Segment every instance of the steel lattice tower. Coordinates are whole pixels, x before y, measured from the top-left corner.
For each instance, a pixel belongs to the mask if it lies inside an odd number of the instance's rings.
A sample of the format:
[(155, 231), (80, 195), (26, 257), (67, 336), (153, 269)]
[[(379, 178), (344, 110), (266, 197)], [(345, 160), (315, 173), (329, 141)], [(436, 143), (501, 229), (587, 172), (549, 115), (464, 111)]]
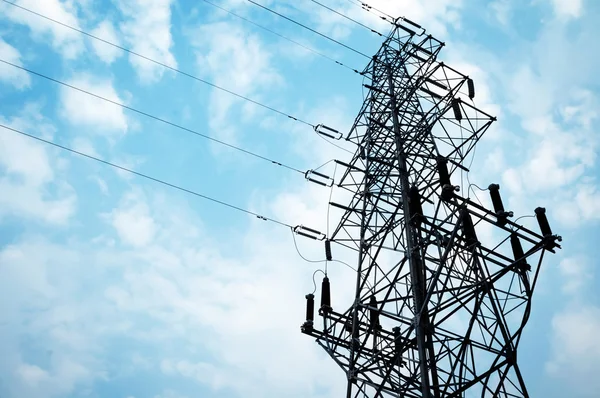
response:
[(536, 233), (510, 220), (512, 213), (504, 209), (497, 184), (489, 185), (493, 211), (469, 199), (469, 195), (453, 185), (467, 169), (464, 165), (466, 158), (495, 119), (473, 105), (474, 85), (472, 79), (436, 59), (444, 44), (424, 32), (419, 26), (407, 20), (399, 21), (363, 73), (368, 82), (365, 101), (346, 139), (358, 146), (350, 162), (337, 162), (346, 169), (337, 186), (352, 192), (350, 204), (329, 203), (343, 212), (340, 223), (325, 243), (330, 257), (330, 241), (358, 252), (358, 266), (354, 302), (342, 313), (331, 307), (329, 280), (324, 278), (319, 314), (323, 321), (322, 328), (314, 320), (314, 295), (307, 295), (307, 319), (302, 328), (303, 333), (313, 336), (346, 374), (348, 379), (347, 397), (466, 397), (473, 396), (528, 397), (517, 359), (517, 346), (530, 313), (531, 301), (544, 253), (560, 247), (548, 224), (543, 207), (535, 210), (541, 233)]

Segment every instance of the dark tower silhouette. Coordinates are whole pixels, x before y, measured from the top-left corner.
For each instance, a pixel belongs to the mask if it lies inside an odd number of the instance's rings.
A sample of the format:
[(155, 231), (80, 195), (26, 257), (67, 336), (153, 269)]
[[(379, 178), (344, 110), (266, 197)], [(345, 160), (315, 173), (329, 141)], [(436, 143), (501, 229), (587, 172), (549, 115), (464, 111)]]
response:
[(346, 374), (348, 380), (347, 397), (528, 397), (527, 391), (517, 362), (517, 346), (530, 313), (531, 300), (544, 254), (559, 247), (560, 237), (552, 234), (543, 207), (535, 211), (542, 233), (533, 232), (511, 220), (513, 213), (505, 210), (497, 183), (488, 188), (493, 210), (471, 200), (467, 192), (461, 192), (461, 173), (468, 172), (464, 161), (495, 118), (474, 106), (475, 86), (473, 80), (437, 59), (444, 44), (429, 35), (418, 25), (405, 19), (399, 20), (363, 73), (368, 93), (347, 139), (358, 147), (350, 162), (337, 162), (346, 168), (337, 186), (354, 194), (349, 204), (330, 203), (343, 211), (341, 220), (327, 241), (327, 258), (331, 259), (331, 243), (357, 251), (358, 261), (354, 301), (341, 308), (339, 303), (331, 303), (329, 278), (324, 279), (320, 313), (323, 327), (312, 315), (314, 298), (307, 296), (310, 317), (302, 328), (303, 332), (314, 337)]

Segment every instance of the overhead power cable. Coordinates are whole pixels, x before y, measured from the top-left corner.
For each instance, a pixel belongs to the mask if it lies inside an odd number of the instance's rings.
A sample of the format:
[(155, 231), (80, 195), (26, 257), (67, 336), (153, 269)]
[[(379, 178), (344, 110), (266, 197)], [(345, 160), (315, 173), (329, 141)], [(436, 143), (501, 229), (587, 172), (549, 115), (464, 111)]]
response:
[(378, 15), (380, 18), (393, 24), (395, 22), (395, 18), (381, 10), (377, 8), (372, 6), (365, 2), (357, 0), (346, 0), (348, 1), (358, 7), (359, 7), (368, 12), (375, 14), (373, 11), (377, 11), (380, 15)]
[(0, 62), (1, 62), (31, 74), (48, 80), (71, 89), (110, 103), (162, 123), (209, 140), (228, 147), (246, 154), (299, 173), (305, 174), (305, 171), (302, 171), (296, 168), (255, 153), (246, 149), (234, 145), (180, 125), (129, 106), (75, 86), (27, 68), (12, 63), (0, 58)]
[(202, 1), (229, 14), (247, 22), (259, 28), (279, 37), (300, 47), (304, 49), (328, 60), (347, 69), (356, 73), (361, 74), (358, 70), (347, 65), (328, 55), (316, 50), (297, 41), (287, 37), (269, 28), (259, 24), (247, 18), (225, 8), (219, 5), (207, 0), (202, 0)]
[(358, 21), (322, 3), (316, 0), (310, 0), (314, 3), (340, 16), (376, 34), (380, 36), (384, 36), (381, 33)]
[(156, 60), (127, 48), (114, 43), (82, 30), (27, 8), (7, 0), (1, 0), (4, 2), (25, 11), (77, 32), (104, 43), (141, 58), (175, 72), (210, 86), (214, 88), (225, 92), (239, 98), (247, 101), (281, 115), (314, 128), (315, 125), (265, 104), (259, 102), (250, 98), (210, 82), (206, 80)]
[(27, 133), (5, 125), (0, 123), (0, 127), (18, 134), (58, 148), (78, 155), (104, 164), (112, 167), (144, 178), (169, 187), (221, 205), (241, 212), (255, 216), (260, 219), (265, 221), (269, 221), (289, 228), (294, 228), (290, 225), (269, 217), (264, 216), (254, 212), (237, 206), (185, 188), (180, 186), (122, 166), (107, 161), (99, 158), (73, 149), (56, 143)]
[(275, 11), (268, 7), (260, 4), (252, 0), (246, 0), (249, 2), (263, 9), (280, 17), (289, 21), (310, 31), (349, 50), (358, 54), (368, 59), (372, 58), (364, 53), (349, 46), (322, 33), (303, 24), (299, 22), (276, 11)]

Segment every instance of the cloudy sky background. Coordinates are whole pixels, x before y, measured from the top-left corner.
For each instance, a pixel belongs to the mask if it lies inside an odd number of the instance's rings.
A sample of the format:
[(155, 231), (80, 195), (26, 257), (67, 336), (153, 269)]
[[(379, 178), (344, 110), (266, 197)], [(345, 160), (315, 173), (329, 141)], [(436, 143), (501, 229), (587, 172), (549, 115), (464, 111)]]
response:
[[(258, 397), (338, 397), (345, 389), (344, 375), (299, 328), (304, 316), (304, 294), (313, 290), (311, 276), (317, 265), (305, 262), (297, 255), (291, 233), (285, 228), (78, 157), (0, 128), (0, 397), (116, 397), (129, 398)], [(477, 105), (500, 118), (477, 149), (470, 180), (481, 185), (500, 182), (506, 207), (523, 216), (539, 205), (548, 207), (552, 228), (564, 237), (564, 250), (545, 263), (533, 305), (533, 313), (522, 341), (519, 359), (532, 397), (592, 397), (600, 387), (597, 371), (600, 361), (600, 307), (596, 267), (600, 196), (597, 156), (600, 52), (598, 46), (600, 4), (589, 0), (498, 0), (491, 2), (468, 0), (371, 0), (371, 4), (393, 15), (403, 15), (419, 23), (446, 44), (441, 59), (475, 79)], [(323, 123), (347, 132), (362, 102), (361, 77), (203, 2), (160, 0), (21, 0), (16, 3), (316, 124)], [(0, 123), (134, 169), (292, 225), (302, 224), (326, 231), (328, 190), (304, 181), (302, 175), (243, 154), (41, 78), (0, 62)], [(318, 138), (310, 128), (7, 4), (0, 1), (0, 58), (221, 140), (246, 148), (302, 170), (350, 156)], [(306, 0), (287, 2), (261, 1), (370, 55), (377, 51), (381, 38)], [(367, 60), (242, 0), (229, 0), (218, 4), (360, 70)], [(327, 4), (385, 33), (387, 25), (347, 0), (325, 0)], [(330, 266), (334, 303), (354, 275), (341, 264)], [(309, 259), (323, 259), (322, 246), (299, 238), (299, 250)], [(352, 252), (333, 255), (352, 261)], [(321, 169), (332, 175), (333, 163)]]

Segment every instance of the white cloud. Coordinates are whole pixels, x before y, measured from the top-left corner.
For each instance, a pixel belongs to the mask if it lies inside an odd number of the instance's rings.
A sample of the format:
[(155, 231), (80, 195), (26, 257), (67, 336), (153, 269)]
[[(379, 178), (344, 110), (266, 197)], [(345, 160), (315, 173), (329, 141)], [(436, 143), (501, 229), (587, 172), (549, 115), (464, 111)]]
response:
[(97, 184), (100, 191), (103, 195), (108, 195), (109, 193), (109, 189), (107, 184), (105, 180), (99, 177), (95, 176), (94, 176), (90, 178), (93, 181)]
[[(257, 35), (244, 30), (239, 25), (223, 22), (217, 22), (198, 27), (187, 34), (196, 50), (197, 64), (201, 74), (208, 77), (211, 81), (220, 86), (256, 100), (261, 101), (261, 94), (268, 92), (283, 84), (283, 79), (271, 62), (273, 55)], [(236, 140), (236, 132), (233, 127), (235, 119), (231, 114), (231, 109), (234, 104), (243, 104), (242, 118), (246, 120), (255, 116), (258, 110), (256, 106), (243, 103), (230, 94), (214, 89), (211, 93), (211, 100), (209, 108), (209, 125), (213, 133), (222, 139), (226, 139), (231, 142)], [(273, 103), (272, 97), (268, 102)]]
[[(0, 191), (12, 193), (8, 195), (0, 195), (0, 216), (10, 215), (14, 214), (50, 223), (63, 224), (67, 222), (75, 212), (76, 196), (71, 187), (65, 182), (57, 178), (56, 172), (59, 171), (60, 164), (58, 160), (51, 157), (49, 149), (43, 144), (1, 128), (0, 135)], [(36, 106), (26, 105), (22, 114), (18, 117), (0, 121), (13, 128), (32, 134), (43, 135), (52, 129), (42, 117)]]
[[(115, 47), (94, 39), (90, 41), (96, 53), (105, 63), (110, 64), (123, 54), (123, 51)], [(114, 44), (121, 45), (119, 37), (112, 23), (108, 20), (103, 20), (97, 27), (90, 32), (91, 34)]]
[(216, 390), (223, 388), (223, 386), (227, 384), (227, 376), (224, 374), (220, 374), (213, 364), (200, 362), (194, 363), (184, 360), (175, 361), (173, 360), (166, 359), (161, 362), (160, 368), (167, 375), (179, 374), (185, 377), (197, 380), (200, 384), (205, 384)]
[(266, 47), (260, 37), (245, 30), (238, 25), (225, 22), (217, 22), (199, 26), (188, 34), (196, 50), (197, 64), (201, 72), (214, 78), (217, 84), (227, 84), (230, 89), (242, 95), (247, 95), (258, 89), (282, 84), (282, 78), (271, 63), (273, 56), (272, 52)]
[[(130, 247), (120, 248), (109, 243), (112, 233), (107, 231), (104, 239), (95, 239), (91, 247), (70, 240), (68, 246), (52, 245), (44, 241), (18, 242), (0, 251), (0, 268), (4, 276), (0, 284), (3, 294), (11, 295), (13, 290), (20, 292), (17, 298), (0, 301), (0, 316), (0, 323), (10, 313), (23, 318), (7, 320), (12, 325), (30, 324), (27, 317), (35, 317), (35, 323), (25, 329), (12, 329), (18, 337), (22, 333), (35, 336), (41, 347), (49, 347), (62, 362), (43, 366), (37, 363), (25, 364), (37, 366), (50, 377), (35, 389), (9, 381), (21, 395), (35, 398), (59, 396), (88, 387), (92, 381), (103, 377), (105, 348), (112, 334), (156, 347), (176, 348), (149, 352), (149, 363), (161, 364), (166, 376), (191, 379), (206, 389), (225, 389), (239, 396), (257, 396), (324, 397), (343, 389), (344, 376), (311, 339), (301, 334), (298, 327), (303, 320), (304, 295), (312, 286), (311, 275), (314, 267), (302, 263), (293, 253), (289, 231), (259, 220), (251, 222), (249, 229), (241, 232), (235, 250), (209, 235), (183, 201), (171, 196), (147, 195), (135, 190), (124, 195), (119, 206), (104, 219), (115, 223), (117, 233)], [(311, 207), (316, 204), (324, 210), (324, 201), (311, 200), (305, 211), (299, 211), (295, 217), (307, 219), (316, 213)], [(21, 359), (0, 359), (0, 369), (15, 369), (24, 364)], [(307, 242), (300, 242), (304, 253), (314, 258), (322, 255), (322, 248), (306, 247)], [(333, 265), (330, 272), (336, 282), (335, 297), (345, 284)], [(5, 338), (0, 329), (0, 348), (10, 346), (13, 353), (18, 347)], [(288, 216), (288, 209), (277, 205), (276, 217)], [(37, 308), (38, 303), (44, 303), (34, 315), (20, 308)], [(163, 391), (158, 397), (177, 397), (175, 392)], [(121, 354), (126, 356), (135, 354), (126, 350)], [(287, 196), (281, 200), (290, 203)]]
[(188, 398), (187, 396), (180, 394), (172, 390), (166, 390), (161, 393), (162, 394), (156, 395), (155, 394), (154, 398)]
[[(400, 16), (405, 17), (426, 28), (428, 32), (437, 35), (446, 35), (448, 26), (460, 27), (460, 11), (463, 6), (463, 0), (372, 0), (367, 3), (374, 8), (378, 9), (394, 17)], [(304, 11), (319, 22), (319, 27), (327, 29), (326, 33), (334, 35), (339, 38), (349, 33), (348, 28), (359, 29), (366, 34), (371, 34), (346, 19), (333, 15), (331, 11), (313, 4), (308, 4)], [(361, 6), (348, 1), (338, 0), (327, 5), (352, 18), (362, 22), (381, 31), (385, 35), (390, 27), (389, 23), (382, 20), (378, 11), (366, 12)], [(295, 6), (302, 7), (301, 5), (295, 3)]]
[(47, 372), (39, 367), (35, 365), (21, 364), (17, 370), (17, 373), (26, 384), (35, 386), (44, 381), (48, 380), (49, 376)]
[[(140, 166), (145, 163), (145, 158), (138, 156), (121, 153), (114, 156), (110, 159), (110, 161), (119, 165), (126, 168), (136, 170), (136, 168)], [(113, 169), (114, 172), (121, 178), (125, 180), (131, 180), (136, 177), (130, 173), (120, 169)]]
[[(4, 246), (0, 251), (0, 271), (4, 277), (0, 280), (0, 332), (0, 350), (3, 354), (0, 360), (0, 372), (6, 376), (3, 380), (3, 387), (8, 387), (9, 395), (36, 398), (54, 398), (68, 395), (78, 387), (100, 376), (102, 372), (97, 360), (91, 354), (96, 346), (92, 343), (96, 334), (106, 326), (98, 324), (89, 330), (85, 322), (80, 322), (91, 310), (99, 319), (104, 316), (99, 307), (90, 307), (90, 299), (93, 289), (80, 277), (82, 270), (80, 265), (82, 253), (63, 246), (50, 244), (43, 239), (30, 237)], [(88, 268), (84, 272), (92, 275), (97, 271)], [(25, 358), (21, 350), (26, 345), (28, 354)]]
[(2, 155), (0, 158), (5, 170), (9, 174), (18, 174), (23, 176), (23, 178), (37, 185), (46, 183), (54, 179), (54, 172), (52, 168), (49, 155), (45, 147), (41, 144), (12, 132), (4, 130), (1, 138), (3, 142), (1, 147)]
[(590, 281), (593, 280), (593, 275), (590, 271), (585, 257), (569, 257), (562, 259), (559, 264), (559, 271), (562, 278), (562, 292), (568, 295), (579, 295), (583, 293), (583, 287), (589, 284)]
[(125, 196), (119, 208), (114, 210), (109, 216), (110, 221), (124, 244), (140, 247), (148, 245), (152, 240), (155, 234), (156, 229), (154, 220), (149, 214), (149, 210), (143, 198), (139, 193), (131, 192)]
[[(315, 385), (326, 392), (343, 386), (343, 376), (336, 367), (314, 344), (311, 339), (299, 333), (298, 324), (302, 322), (303, 296), (310, 287), (312, 270), (294, 256), (290, 260), (291, 241), (289, 232), (261, 221), (253, 222), (250, 230), (244, 231), (234, 251), (211, 239), (198, 227), (198, 222), (181, 204), (147, 199), (142, 194), (127, 194), (116, 212), (135, 213), (153, 221), (154, 237), (146, 240), (144, 247), (134, 248), (135, 266), (126, 268), (122, 282), (106, 288), (106, 296), (126, 318), (151, 317), (155, 330), (147, 331), (136, 327), (129, 334), (161, 343), (177, 336), (181, 346), (194, 345), (218, 360), (208, 362), (203, 354), (192, 352), (170, 353), (162, 360), (162, 370), (166, 375), (186, 377), (212, 389), (226, 388), (242, 395), (262, 396), (266, 394), (293, 396), (316, 396)], [(277, 217), (302, 220), (313, 226), (312, 218), (321, 219), (312, 206), (318, 206), (324, 214), (327, 192), (309, 185), (309, 191), (299, 190), (298, 195), (306, 196), (308, 203), (305, 207), (302, 200), (285, 194), (278, 197), (275, 204), (257, 199), (255, 206), (267, 214), (273, 212)], [(316, 253), (304, 247), (306, 242), (300, 242), (304, 253), (314, 258), (323, 256), (319, 246)], [(320, 384), (318, 375), (336, 374), (335, 380)], [(289, 213), (290, 205), (301, 201), (293, 214)], [(339, 288), (334, 294), (336, 298), (344, 283), (336, 277)], [(140, 224), (132, 218), (126, 225), (135, 226)], [(130, 262), (122, 257), (114, 266)], [(279, 264), (285, 258), (288, 266), (282, 268)], [(324, 200), (312, 200), (313, 195), (322, 196)]]
[[(31, 81), (28, 73), (5, 63), (0, 63), (0, 81), (13, 85), (16, 88), (21, 90), (30, 87)], [(19, 66), (23, 66), (21, 59), (21, 55), (19, 51), (4, 41), (0, 37), (0, 58)]]
[(489, 4), (490, 11), (492, 12), (494, 18), (502, 25), (507, 26), (509, 22), (509, 18), (512, 12), (512, 7), (511, 0), (495, 0)]
[(556, 217), (562, 224), (571, 228), (576, 228), (586, 223), (600, 220), (600, 190), (594, 180), (589, 180), (581, 183), (574, 187), (565, 194), (561, 195), (560, 199), (557, 204), (556, 211)]
[(589, 184), (590, 185), (582, 185), (577, 191), (575, 198), (575, 202), (578, 207), (583, 220), (587, 220), (600, 219), (600, 191), (597, 186)]
[(85, 137), (75, 137), (71, 146), (74, 150), (96, 157), (100, 157), (100, 156), (89, 139)]
[[(81, 34), (58, 24), (32, 14), (3, 2), (0, 6), (0, 13), (4, 15), (12, 21), (28, 26), (36, 40), (43, 41), (50, 39), (54, 48), (62, 54), (66, 59), (73, 59), (77, 57), (84, 48), (83, 41)], [(15, 3), (46, 16), (79, 29), (81, 29), (77, 15), (76, 4), (73, 0), (62, 1), (58, 0), (47, 0), (43, 1), (31, 0), (21, 0)]]
[(593, 214), (579, 208), (584, 202), (587, 209), (594, 209), (594, 184), (588, 181), (596, 163), (599, 140), (596, 133), (598, 126), (597, 97), (587, 87), (594, 78), (590, 65), (600, 65), (598, 60), (593, 54), (583, 62), (578, 61), (587, 51), (587, 39), (593, 30), (585, 24), (573, 38), (563, 25), (543, 25), (536, 42), (523, 48), (522, 65), (516, 68), (508, 65), (498, 72), (499, 80), (510, 84), (504, 86), (506, 97), (509, 101), (509, 108), (520, 123), (521, 131), (504, 136), (506, 161), (513, 166), (504, 173), (504, 182), (519, 202), (524, 202), (526, 196), (539, 195), (551, 193), (549, 205), (563, 224), (574, 226), (579, 222), (593, 219)]
[(583, 11), (583, 0), (551, 0), (555, 14), (560, 18), (568, 19), (573, 18), (578, 18), (582, 15)]
[(33, 185), (28, 180), (21, 184), (17, 184), (10, 181), (10, 178), (5, 177), (0, 179), (0, 189), (4, 192), (11, 192), (11, 196), (0, 199), (0, 204), (4, 207), (0, 211), (0, 216), (16, 214), (35, 221), (42, 221), (53, 224), (64, 224), (72, 217), (75, 212), (76, 202), (76, 196), (71, 187), (65, 184), (59, 184), (58, 194), (56, 199), (47, 199), (44, 190), (45, 186), (39, 186)]
[[(60, 115), (73, 125), (79, 127), (84, 127), (94, 132), (110, 135), (127, 133), (129, 126), (128, 120), (122, 107), (67, 87), (61, 89)], [(79, 74), (67, 81), (67, 83), (74, 86), (121, 104), (125, 102), (115, 90), (112, 81), (98, 78), (88, 74)]]
[[(120, 29), (130, 49), (147, 57), (173, 67), (177, 67), (177, 63), (171, 49), (173, 42), (171, 32), (171, 6), (172, 0), (118, 0), (118, 5), (126, 20), (120, 24)], [(166, 68), (130, 54), (130, 62), (135, 67), (142, 82), (151, 83), (160, 79)]]
[(589, 397), (597, 396), (597, 392), (600, 387), (597, 377), (597, 370), (600, 365), (600, 341), (597, 337), (600, 333), (600, 308), (587, 305), (571, 306), (554, 316), (552, 323), (552, 331), (553, 357), (546, 365), (546, 371), (553, 377), (568, 383), (574, 391), (574, 396)]

